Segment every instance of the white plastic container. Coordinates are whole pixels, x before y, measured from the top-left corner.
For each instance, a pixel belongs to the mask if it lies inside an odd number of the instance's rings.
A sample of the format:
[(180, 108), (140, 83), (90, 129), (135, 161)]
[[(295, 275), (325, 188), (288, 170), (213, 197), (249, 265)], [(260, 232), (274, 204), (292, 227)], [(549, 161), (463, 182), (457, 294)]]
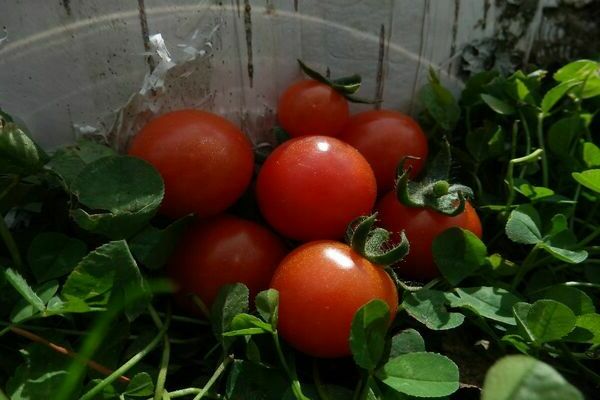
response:
[[(430, 65), (440, 69), (443, 79), (449, 80), (456, 66), (457, 55), (463, 44), (493, 32), (494, 2), (479, 0), (234, 0), (214, 1), (178, 0), (0, 0), (0, 107), (23, 120), (36, 140), (47, 149), (70, 142), (83, 133), (100, 133), (123, 145), (130, 134), (152, 114), (183, 107), (197, 107), (220, 113), (240, 125), (255, 142), (263, 140), (275, 120), (277, 98), (284, 88), (301, 74), (296, 62), (297, 57), (317, 68), (329, 67), (334, 77), (357, 72), (363, 76), (362, 96), (383, 99), (382, 106), (413, 112), (415, 93), (424, 82)], [(175, 65), (169, 72), (163, 89), (159, 85), (144, 96), (138, 95), (153, 68), (164, 67), (150, 40), (162, 37)], [(131, 100), (127, 112), (117, 121), (118, 112)], [(361, 105), (355, 109), (374, 107)]]

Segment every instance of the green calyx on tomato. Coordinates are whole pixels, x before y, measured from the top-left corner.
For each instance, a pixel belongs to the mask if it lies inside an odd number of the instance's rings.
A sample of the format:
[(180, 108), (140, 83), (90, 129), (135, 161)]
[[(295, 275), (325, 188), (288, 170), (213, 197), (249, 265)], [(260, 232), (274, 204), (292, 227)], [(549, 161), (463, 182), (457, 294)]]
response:
[(362, 79), (360, 75), (356, 74), (336, 79), (330, 79), (320, 73), (309, 67), (298, 58), (298, 62), (303, 72), (311, 78), (317, 81), (325, 84), (329, 86), (345, 97), (349, 101), (354, 103), (371, 104), (375, 104), (377, 100), (370, 100), (361, 98), (353, 95), (361, 88)]
[(391, 233), (385, 229), (381, 228), (372, 228), (377, 220), (377, 213), (373, 213), (372, 215), (359, 217), (349, 224), (346, 234), (346, 240), (351, 248), (372, 263), (382, 266), (387, 266), (395, 264), (402, 260), (409, 253), (409, 243), (403, 230), (399, 234), (399, 240), (391, 241)]
[(408, 157), (404, 157), (398, 167), (398, 176), (396, 182), (396, 196), (401, 203), (408, 207), (419, 208), (423, 208), (427, 207), (447, 216), (455, 216), (461, 214), (465, 209), (465, 204), (468, 199), (473, 198), (473, 190), (467, 186), (460, 184), (452, 184), (448, 182), (451, 161), (450, 148), (448, 142), (444, 142), (441, 150), (433, 160), (428, 167), (425, 177), (418, 182), (414, 182), (409, 179), (411, 171), (411, 167), (403, 168)]

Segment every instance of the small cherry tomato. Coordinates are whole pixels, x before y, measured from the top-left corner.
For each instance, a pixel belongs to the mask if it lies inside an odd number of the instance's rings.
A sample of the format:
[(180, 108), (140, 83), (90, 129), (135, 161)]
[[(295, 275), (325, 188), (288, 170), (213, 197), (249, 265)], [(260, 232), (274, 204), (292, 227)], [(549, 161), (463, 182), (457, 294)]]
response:
[(263, 215), (272, 227), (284, 236), (303, 241), (322, 239), (337, 239), (343, 236), (348, 224), (357, 217), (370, 213), (376, 198), (376, 184), (374, 175), (368, 163), (358, 151), (349, 145), (335, 138), (324, 136), (308, 136), (289, 140), (274, 150), (264, 163), (258, 175), (256, 190), (259, 207)]
[(167, 271), (169, 275), (177, 285), (181, 294), (194, 293), (210, 308), (220, 288), (225, 284), (244, 283), (249, 289), (252, 300), (260, 290), (267, 289), (275, 268), (287, 252), (284, 244), (276, 235), (266, 228), (254, 222), (231, 216), (221, 216), (199, 223), (188, 229), (170, 260)]
[(432, 251), (433, 240), (442, 232), (452, 227), (459, 227), (470, 231), (481, 238), (482, 234), (482, 228), (480, 220), (474, 208), (467, 202), (462, 213), (454, 217), (445, 215), (427, 208), (413, 208), (405, 206), (398, 201), (394, 192), (390, 192), (380, 200), (377, 206), (381, 226), (390, 231), (397, 232), (404, 230), (410, 243), (410, 250), (408, 256), (398, 264), (398, 275), (409, 279), (424, 280), (435, 278), (440, 274), (434, 261)]
[(280, 98), (278, 105), (278, 120), (281, 127), (293, 137), (312, 135), (322, 135), (335, 136), (339, 133), (349, 117), (349, 108), (347, 100), (338, 92), (326, 84), (309, 79), (300, 81), (287, 88)]
[(221, 117), (207, 112), (195, 110), (182, 110), (165, 114), (150, 121), (133, 139), (129, 150), (129, 154), (146, 160), (156, 168), (163, 178), (165, 185), (165, 195), (161, 208), (161, 213), (174, 218), (193, 213), (201, 217), (211, 216), (223, 211), (235, 202), (242, 194), (250, 183), (254, 166), (254, 158), (251, 144), (244, 134), (232, 123)]
[(342, 357), (350, 354), (349, 337), (353, 317), (359, 308), (375, 298), (385, 301), (389, 307), (392, 321), (396, 313), (398, 302), (398, 293), (393, 281), (383, 268), (376, 266), (346, 245), (335, 241), (317, 241), (307, 243), (291, 252), (280, 264), (274, 275), (270, 287), (279, 291), (279, 316), (278, 329), (283, 338), (291, 345), (301, 351), (316, 357)]
[(410, 117), (399, 112), (387, 110), (372, 110), (357, 114), (351, 117), (338, 138), (357, 148), (370, 164), (376, 176), (379, 193), (383, 194), (392, 189), (396, 175), (396, 170), (402, 158), (409, 156), (418, 157), (418, 159), (408, 159), (405, 166), (412, 166), (411, 177), (417, 176), (425, 164), (428, 153), (428, 146), (427, 139), (417, 122)]

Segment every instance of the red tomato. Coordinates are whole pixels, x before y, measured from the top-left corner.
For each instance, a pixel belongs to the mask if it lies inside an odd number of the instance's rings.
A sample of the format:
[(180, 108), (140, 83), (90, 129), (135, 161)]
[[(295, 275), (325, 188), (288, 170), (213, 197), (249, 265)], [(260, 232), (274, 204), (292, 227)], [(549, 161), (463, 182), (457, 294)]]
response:
[(447, 229), (454, 227), (459, 227), (471, 231), (481, 239), (482, 233), (482, 228), (480, 220), (474, 208), (467, 202), (463, 213), (453, 217), (447, 216), (433, 210), (425, 208), (413, 208), (405, 206), (398, 201), (394, 192), (390, 192), (380, 200), (377, 207), (381, 226), (390, 231), (397, 232), (404, 230), (410, 243), (410, 251), (407, 257), (399, 263), (398, 274), (409, 279), (424, 280), (439, 276), (439, 272), (435, 264), (432, 253), (432, 245), (434, 238)]
[(271, 288), (279, 290), (279, 318), (278, 329), (284, 339), (296, 348), (315, 357), (338, 357), (350, 355), (349, 338), (352, 319), (359, 308), (373, 299), (381, 299), (388, 304), (392, 321), (396, 313), (398, 302), (398, 293), (392, 280), (383, 268), (374, 265), (343, 243), (332, 241), (317, 241), (305, 244), (292, 252), (281, 262), (275, 273), (271, 282)]
[(349, 108), (347, 100), (340, 94), (329, 86), (311, 79), (307, 79), (296, 83), (287, 88), (281, 97), (278, 104), (278, 121), (284, 130), (294, 137), (312, 135), (324, 135), (335, 136), (339, 133), (349, 117)]
[(206, 112), (195, 110), (182, 110), (163, 115), (149, 122), (133, 139), (129, 150), (129, 154), (146, 160), (158, 170), (165, 182), (165, 195), (161, 208), (161, 212), (173, 218), (193, 213), (201, 217), (214, 215), (226, 209), (240, 197), (250, 182), (252, 175), (254, 158), (252, 148), (249, 141), (237, 127), (222, 117)]
[(209, 308), (221, 287), (226, 284), (243, 283), (249, 288), (252, 300), (260, 290), (267, 289), (275, 268), (287, 252), (284, 244), (275, 234), (259, 224), (231, 216), (221, 216), (193, 226), (187, 231), (169, 263), (168, 274), (179, 287), (181, 293), (196, 293)]
[(348, 224), (358, 216), (370, 213), (376, 198), (376, 184), (374, 175), (368, 163), (355, 148), (337, 139), (325, 136), (311, 136), (289, 140), (277, 148), (267, 159), (259, 173), (256, 186), (258, 204), (264, 217), (280, 233), (291, 238), (304, 241), (323, 239), (337, 239), (342, 237)]
[(428, 153), (428, 146), (427, 139), (420, 127), (414, 119), (399, 112), (387, 110), (373, 110), (360, 113), (352, 116), (340, 134), (339, 138), (357, 148), (370, 164), (376, 176), (379, 193), (383, 194), (392, 189), (396, 176), (396, 169), (403, 157), (408, 156), (420, 157), (418, 160), (407, 160), (406, 166), (412, 165), (411, 177), (417, 176), (424, 166)]

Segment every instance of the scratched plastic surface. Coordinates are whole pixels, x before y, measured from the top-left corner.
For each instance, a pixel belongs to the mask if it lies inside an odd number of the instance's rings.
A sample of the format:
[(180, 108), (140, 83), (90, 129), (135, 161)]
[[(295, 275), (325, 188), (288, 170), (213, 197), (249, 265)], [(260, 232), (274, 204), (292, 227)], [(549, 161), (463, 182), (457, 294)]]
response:
[[(0, 106), (23, 120), (35, 138), (47, 149), (67, 143), (86, 133), (103, 134), (122, 146), (138, 126), (154, 114), (182, 107), (198, 107), (220, 113), (239, 124), (255, 143), (269, 138), (268, 129), (274, 122), (278, 94), (291, 82), (301, 76), (295, 60), (299, 58), (318, 68), (329, 67), (333, 76), (354, 73), (363, 74), (362, 96), (383, 99), (383, 107), (415, 112), (414, 94), (425, 81), (429, 64), (439, 67), (446, 80), (452, 83), (458, 51), (465, 42), (492, 33), (493, 6), (490, 2), (465, 0), (461, 2), (418, 0), (259, 0), (200, 1), (196, 0), (0, 0)], [(157, 34), (163, 38), (172, 63), (162, 85), (141, 95), (140, 91), (161, 62), (150, 39)], [(356, 110), (371, 106), (354, 106)]]

